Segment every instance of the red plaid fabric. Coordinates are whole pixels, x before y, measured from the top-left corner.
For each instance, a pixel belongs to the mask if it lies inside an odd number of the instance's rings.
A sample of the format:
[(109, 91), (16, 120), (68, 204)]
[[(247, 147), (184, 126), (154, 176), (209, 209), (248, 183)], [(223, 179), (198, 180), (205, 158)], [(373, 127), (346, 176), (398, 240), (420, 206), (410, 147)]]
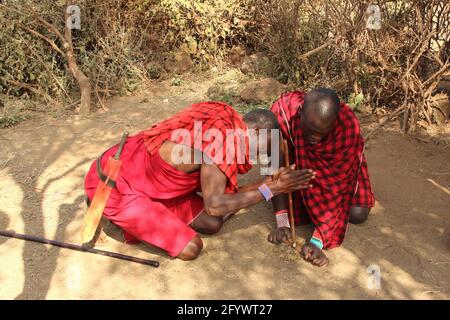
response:
[[(141, 132), (144, 136), (144, 142), (150, 154), (156, 152), (164, 141), (169, 140), (176, 143), (181, 143), (187, 145), (192, 148), (205, 152), (228, 178), (226, 192), (236, 192), (238, 188), (237, 174), (243, 174), (249, 171), (252, 166), (249, 159), (249, 147), (247, 131), (247, 127), (242, 118), (233, 108), (222, 102), (202, 102), (193, 105), (165, 120), (154, 125), (147, 130)], [(183, 139), (183, 135), (174, 131), (178, 129), (186, 129), (189, 133), (190, 141)], [(223, 140), (216, 139), (214, 132), (222, 134)], [(216, 151), (222, 150), (222, 155)], [(195, 122), (201, 126), (195, 126)]]
[(312, 169), (318, 173), (312, 183), (314, 187), (293, 194), (295, 223), (299, 224), (312, 220), (316, 227), (315, 235), (320, 235), (325, 248), (329, 249), (340, 245), (344, 239), (348, 226), (350, 206), (374, 207), (374, 197), (371, 189), (367, 165), (363, 154), (364, 146), (364, 141), (361, 134), (358, 120), (352, 111), (346, 104), (342, 103), (337, 127), (331, 134), (318, 144), (312, 145), (305, 142), (300, 126), (300, 115), (298, 111), (302, 108), (305, 93), (301, 91), (294, 91), (283, 94), (272, 106), (271, 111), (278, 117), (283, 137), (289, 141), (290, 153), (295, 156), (295, 161), (297, 168)]

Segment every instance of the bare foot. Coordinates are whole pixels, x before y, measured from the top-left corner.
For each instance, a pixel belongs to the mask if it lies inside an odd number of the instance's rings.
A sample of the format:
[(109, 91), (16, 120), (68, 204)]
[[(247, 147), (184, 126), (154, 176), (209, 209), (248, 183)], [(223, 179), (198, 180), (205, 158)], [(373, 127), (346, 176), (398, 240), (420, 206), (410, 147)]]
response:
[(99, 246), (103, 246), (108, 244), (109, 242), (109, 237), (105, 234), (103, 230), (102, 230), (99, 235), (96, 241), (96, 245)]
[(326, 266), (329, 262), (329, 261), (324, 252), (316, 246), (308, 243), (303, 246), (300, 250), (300, 254), (304, 259), (305, 260), (311, 263), (316, 266), (321, 267)]

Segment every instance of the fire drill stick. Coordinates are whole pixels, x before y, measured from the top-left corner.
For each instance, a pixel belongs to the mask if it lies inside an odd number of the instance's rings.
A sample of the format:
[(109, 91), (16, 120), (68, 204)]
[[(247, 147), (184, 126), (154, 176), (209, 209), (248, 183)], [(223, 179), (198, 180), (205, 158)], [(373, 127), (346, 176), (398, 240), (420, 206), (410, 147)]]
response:
[[(290, 192), (288, 193), (289, 211), (289, 218), (291, 230), (292, 241), (293, 241), (292, 245), (295, 249), (296, 245), (296, 237), (294, 221), (293, 208), (292, 193)], [(286, 140), (283, 140), (283, 149), (285, 161), (285, 166), (288, 167), (290, 166), (289, 154), (288, 145)]]

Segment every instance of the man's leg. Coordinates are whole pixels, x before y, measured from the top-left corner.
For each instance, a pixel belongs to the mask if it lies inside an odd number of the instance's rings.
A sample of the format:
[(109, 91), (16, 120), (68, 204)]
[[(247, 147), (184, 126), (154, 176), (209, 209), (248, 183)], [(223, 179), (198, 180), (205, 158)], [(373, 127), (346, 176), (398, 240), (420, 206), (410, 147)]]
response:
[(189, 242), (177, 257), (181, 260), (187, 261), (196, 259), (200, 254), (203, 247), (203, 243), (201, 239), (197, 236), (196, 236), (191, 240)]
[(193, 220), (190, 226), (196, 231), (200, 233), (210, 235), (218, 233), (222, 227), (224, 223), (235, 215), (235, 212), (228, 213), (227, 215), (218, 217), (210, 216), (203, 211)]
[(219, 232), (223, 225), (223, 218), (221, 217), (215, 217), (207, 215), (203, 210), (193, 221), (190, 226), (196, 231), (203, 234), (211, 235)]
[(191, 260), (196, 258), (200, 253), (203, 247), (203, 243), (194, 230), (189, 227), (186, 222), (175, 215), (166, 207), (162, 203), (141, 197), (133, 197), (122, 196), (119, 206), (113, 213), (105, 212), (105, 216), (112, 222), (121, 228), (131, 237), (160, 248), (166, 251), (170, 256), (179, 258), (183, 260)]
[(350, 208), (350, 218), (349, 222), (353, 224), (360, 224), (364, 223), (367, 219), (370, 212), (371, 208), (355, 206), (354, 206)]
[(358, 181), (355, 192), (351, 201), (350, 216), (349, 222), (353, 224), (359, 224), (364, 223), (367, 219), (369, 215), (371, 208), (375, 203), (374, 197), (372, 191), (369, 176), (367, 165), (365, 158), (362, 158), (361, 169), (358, 175)]

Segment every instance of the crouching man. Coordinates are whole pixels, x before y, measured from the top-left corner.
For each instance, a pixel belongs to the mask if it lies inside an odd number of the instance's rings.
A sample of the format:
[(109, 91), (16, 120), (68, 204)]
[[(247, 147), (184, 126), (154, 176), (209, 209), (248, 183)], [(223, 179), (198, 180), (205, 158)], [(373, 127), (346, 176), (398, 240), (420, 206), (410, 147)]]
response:
[[(312, 236), (302, 248), (300, 253), (305, 260), (317, 266), (326, 266), (328, 260), (323, 250), (340, 246), (344, 239), (348, 228), (348, 223), (361, 224), (367, 219), (371, 208), (374, 204), (374, 196), (371, 188), (367, 165), (364, 155), (364, 142), (357, 117), (347, 105), (341, 102), (333, 90), (326, 88), (318, 88), (309, 92), (297, 91), (285, 93), (272, 105), (271, 110), (278, 119), (283, 137), (288, 141), (290, 157), (299, 169), (306, 168), (314, 170), (316, 176), (311, 182), (313, 187), (293, 193), (293, 200), (295, 224), (313, 223), (315, 227)], [(279, 195), (272, 200), (278, 216), (278, 228), (269, 235), (269, 241), (277, 243), (290, 239), (290, 231), (287, 216), (287, 200), (285, 195)], [(280, 152), (280, 162), (284, 163), (283, 153)]]

